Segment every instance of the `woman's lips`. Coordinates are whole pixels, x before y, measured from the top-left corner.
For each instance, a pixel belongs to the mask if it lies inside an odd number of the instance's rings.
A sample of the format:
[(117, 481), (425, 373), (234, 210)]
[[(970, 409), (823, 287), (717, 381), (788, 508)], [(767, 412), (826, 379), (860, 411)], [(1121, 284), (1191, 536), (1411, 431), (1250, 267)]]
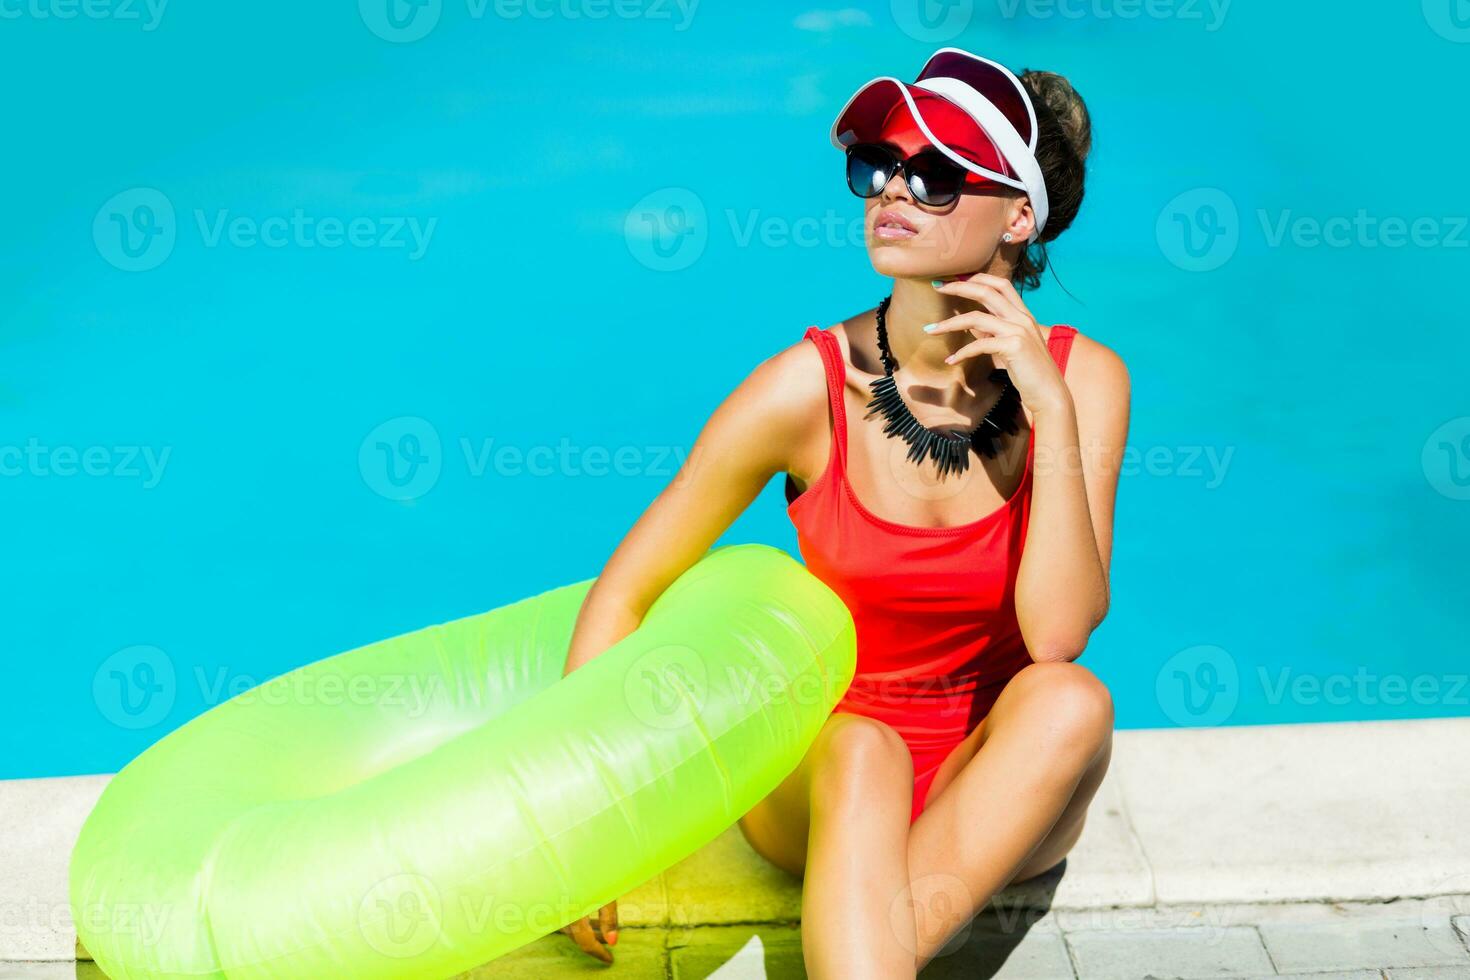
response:
[(874, 237), (884, 240), (903, 240), (917, 236), (917, 230), (913, 223), (895, 211), (883, 210), (876, 216), (874, 227)]

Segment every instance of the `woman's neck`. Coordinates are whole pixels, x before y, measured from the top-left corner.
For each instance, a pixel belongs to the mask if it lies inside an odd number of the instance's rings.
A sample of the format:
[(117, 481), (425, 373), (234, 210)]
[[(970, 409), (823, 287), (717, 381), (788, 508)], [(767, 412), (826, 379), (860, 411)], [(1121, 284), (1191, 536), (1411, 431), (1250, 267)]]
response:
[(896, 363), (910, 375), (932, 380), (950, 378), (957, 382), (965, 378), (986, 378), (994, 365), (987, 354), (952, 365), (944, 363), (944, 358), (974, 340), (975, 336), (968, 331), (927, 334), (921, 329), (925, 324), (940, 322), (962, 312), (984, 309), (974, 301), (941, 293), (934, 288), (931, 280), (893, 279), (892, 299), (885, 315), (885, 325), (889, 349)]

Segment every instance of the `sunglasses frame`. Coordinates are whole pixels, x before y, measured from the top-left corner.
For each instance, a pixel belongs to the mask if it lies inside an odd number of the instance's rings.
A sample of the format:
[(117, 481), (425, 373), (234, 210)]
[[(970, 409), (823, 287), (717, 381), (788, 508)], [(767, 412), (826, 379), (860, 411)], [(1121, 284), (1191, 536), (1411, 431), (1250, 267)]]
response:
[[(848, 188), (857, 196), (864, 199), (870, 199), (881, 194), (896, 172), (902, 172), (905, 183), (910, 193), (918, 203), (931, 207), (945, 207), (957, 201), (964, 192), (968, 171), (956, 164), (937, 148), (927, 148), (907, 157), (902, 157), (886, 144), (875, 142), (862, 142), (849, 145), (845, 149)], [(915, 187), (912, 163), (917, 157), (935, 157), (959, 176), (958, 188), (952, 196), (942, 201), (925, 200)], [(882, 185), (872, 194), (862, 194), (853, 187), (851, 171), (853, 152), (862, 149), (873, 149), (885, 156), (889, 162)]]

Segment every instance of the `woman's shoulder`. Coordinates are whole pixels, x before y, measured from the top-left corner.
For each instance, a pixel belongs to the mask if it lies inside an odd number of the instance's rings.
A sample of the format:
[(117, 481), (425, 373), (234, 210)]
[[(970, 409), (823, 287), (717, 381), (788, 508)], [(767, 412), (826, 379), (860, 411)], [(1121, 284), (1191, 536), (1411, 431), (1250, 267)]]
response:
[(1127, 368), (1120, 354), (1112, 348), (1074, 326), (1075, 332), (1068, 357), (1068, 377), (1072, 376), (1075, 367), (1077, 375), (1106, 380), (1127, 379)]
[(1091, 413), (1111, 405), (1126, 413), (1130, 395), (1131, 382), (1127, 366), (1119, 353), (1107, 345), (1079, 330), (1073, 338), (1067, 359), (1064, 379), (1079, 408)]

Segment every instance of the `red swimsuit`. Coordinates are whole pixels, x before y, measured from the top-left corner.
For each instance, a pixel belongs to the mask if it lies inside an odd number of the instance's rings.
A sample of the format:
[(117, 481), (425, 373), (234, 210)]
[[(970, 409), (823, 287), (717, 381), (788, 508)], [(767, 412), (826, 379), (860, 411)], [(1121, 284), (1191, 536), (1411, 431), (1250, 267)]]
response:
[[(787, 475), (787, 512), (797, 532), (799, 549), (807, 568), (843, 598), (855, 621), (857, 668), (854, 682), (836, 709), (875, 718), (894, 728), (910, 748), (916, 773), (911, 821), (923, 810), (929, 786), (946, 756), (983, 720), (1005, 683), (1030, 661), (1015, 615), (1014, 589), (1029, 512), (1034, 439), (1028, 433), (1028, 452), (1021, 484), (1010, 499), (980, 520), (948, 527), (921, 527), (894, 523), (869, 512), (858, 500), (847, 478), (845, 363), (838, 340), (831, 332), (811, 325), (803, 337), (816, 343), (823, 359), (834, 426), (827, 467), (800, 496)], [(1063, 373), (1076, 329), (1061, 324), (1052, 328), (1047, 348)]]

